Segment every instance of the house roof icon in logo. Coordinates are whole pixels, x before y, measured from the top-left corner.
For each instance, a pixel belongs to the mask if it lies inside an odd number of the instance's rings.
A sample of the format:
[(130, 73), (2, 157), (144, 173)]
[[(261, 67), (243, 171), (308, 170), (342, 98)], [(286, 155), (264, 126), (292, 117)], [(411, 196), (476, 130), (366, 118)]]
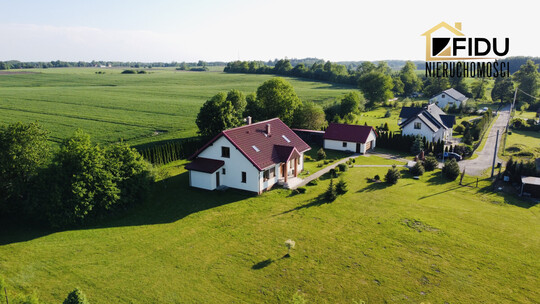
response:
[(452, 33), (457, 36), (465, 36), (461, 31), (462, 26), (460, 22), (456, 22), (454, 28), (445, 22), (440, 23), (424, 33), (420, 36), (426, 36), (426, 61), (445, 60), (455, 60), (461, 58), (456, 58), (452, 57), (451, 46), (448, 45), (451, 39), (450, 37), (431, 37), (433, 33), (437, 31), (442, 28), (446, 29)]

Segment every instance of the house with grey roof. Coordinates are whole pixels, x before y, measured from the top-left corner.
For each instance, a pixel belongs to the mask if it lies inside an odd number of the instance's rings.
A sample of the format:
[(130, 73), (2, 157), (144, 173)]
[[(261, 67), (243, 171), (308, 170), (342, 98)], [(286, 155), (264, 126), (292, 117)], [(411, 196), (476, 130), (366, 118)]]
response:
[(440, 108), (444, 108), (448, 105), (450, 107), (454, 106), (458, 107), (463, 104), (464, 106), (468, 99), (467, 97), (458, 91), (453, 88), (450, 88), (432, 97), (429, 101), (430, 103), (435, 104)]
[(452, 129), (455, 122), (455, 116), (451, 115), (448, 115), (435, 104), (429, 104), (423, 107), (403, 107), (399, 115), (400, 119), (398, 123), (403, 135), (419, 135), (426, 138), (427, 141), (434, 142), (440, 140), (448, 142), (452, 140)]

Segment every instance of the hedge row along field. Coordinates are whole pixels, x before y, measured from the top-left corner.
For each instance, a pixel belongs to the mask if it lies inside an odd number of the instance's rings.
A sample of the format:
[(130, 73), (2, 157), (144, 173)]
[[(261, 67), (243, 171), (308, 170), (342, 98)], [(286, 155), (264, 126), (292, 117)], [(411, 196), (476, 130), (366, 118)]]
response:
[(192, 139), (187, 139), (179, 141), (171, 141), (164, 143), (149, 144), (136, 148), (143, 157), (143, 158), (155, 165), (163, 165), (177, 160), (189, 158), (203, 143), (202, 139), (194, 138)]

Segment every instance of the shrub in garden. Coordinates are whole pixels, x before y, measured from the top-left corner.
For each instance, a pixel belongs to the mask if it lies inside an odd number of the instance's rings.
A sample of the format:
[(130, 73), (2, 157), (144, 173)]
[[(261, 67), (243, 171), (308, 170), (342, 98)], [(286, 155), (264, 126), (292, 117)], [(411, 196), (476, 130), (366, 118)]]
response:
[(320, 148), (317, 152), (317, 160), (321, 160), (326, 158), (326, 154), (323, 148)]
[(414, 139), (413, 143), (411, 147), (411, 153), (414, 155), (416, 155), (420, 153), (424, 148), (423, 138), (419, 135), (417, 135)]
[(72, 292), (68, 294), (67, 298), (63, 301), (63, 304), (89, 304), (89, 303), (86, 297), (82, 291), (79, 289), (77, 288), (72, 291)]
[(306, 193), (307, 188), (303, 187), (298, 187), (300, 188), (297, 188), (298, 193), (302, 194)]
[(385, 176), (385, 182), (392, 184), (396, 184), (401, 176), (399, 171), (398, 170), (394, 164), (387, 172)]
[(414, 166), (409, 169), (410, 173), (414, 176), (419, 176), (423, 175), (425, 171), (424, 167), (419, 160)]
[(348, 170), (348, 168), (347, 164), (343, 163), (342, 163), (338, 165), (338, 168), (340, 172), (344, 172)]
[(374, 178), (375, 181), (380, 181), (380, 176), (379, 175), (375, 175)]
[(339, 195), (345, 194), (348, 190), (348, 186), (344, 179), (342, 177), (336, 184), (336, 193)]
[(331, 179), (329, 186), (326, 191), (324, 195), (324, 199), (325, 198), (327, 202), (332, 202), (337, 198), (337, 194), (336, 189), (333, 183), (333, 179)]
[(426, 157), (424, 162), (423, 164), (425, 171), (431, 171), (435, 170), (438, 166), (438, 162), (436, 158), (432, 155), (431, 155), (427, 157)]
[(315, 180), (311, 180), (310, 183), (309, 181), (307, 185), (310, 186), (318, 185), (318, 179), (313, 179)]
[(451, 160), (445, 162), (444, 166), (442, 170), (443, 176), (445, 176), (447, 179), (454, 180), (458, 177), (460, 173), (460, 169), (458, 164), (456, 160), (455, 159), (451, 159)]

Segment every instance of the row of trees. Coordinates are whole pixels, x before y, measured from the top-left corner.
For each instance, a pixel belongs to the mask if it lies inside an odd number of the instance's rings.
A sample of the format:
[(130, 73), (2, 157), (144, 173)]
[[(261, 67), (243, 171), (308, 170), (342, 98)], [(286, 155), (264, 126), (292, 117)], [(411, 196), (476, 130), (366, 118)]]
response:
[(196, 123), (199, 129), (199, 133), (204, 136), (213, 136), (226, 129), (232, 128), (243, 124), (243, 117), (251, 116), (254, 121), (260, 121), (276, 117), (278, 117), (286, 124), (293, 127), (316, 130), (325, 127), (327, 124), (324, 111), (322, 107), (311, 102), (302, 102), (298, 97), (291, 84), (286, 81), (282, 78), (276, 77), (265, 82), (257, 89), (256, 93), (251, 93), (246, 96), (243, 92), (236, 90), (232, 90), (227, 93), (221, 92), (215, 95), (204, 103), (197, 116)]
[(157, 67), (177, 67), (181, 69), (189, 70), (191, 68), (204, 68), (208, 66), (224, 66), (226, 62), (207, 62), (200, 60), (197, 62), (153, 62), (149, 63), (141, 62), (130, 62), (108, 61), (93, 61), (89, 62), (81, 61), (72, 62), (68, 61), (60, 61), (60, 60), (44, 62), (23, 62), (15, 60), (9, 61), (0, 61), (0, 70), (37, 68), (49, 68), (72, 67), (97, 67), (101, 66), (142, 68), (144, 67), (148, 68)]
[[(256, 61), (237, 61), (228, 63), (224, 72), (237, 73), (248, 73), (273, 74), (306, 78), (346, 84), (358, 85), (368, 101), (367, 107), (371, 107), (374, 103), (386, 101), (394, 96), (410, 96), (416, 92), (421, 92), (428, 97), (432, 96), (451, 87), (457, 90), (470, 98), (487, 99), (488, 78), (478, 76), (469, 86), (464, 77), (453, 76), (449, 77), (418, 77), (416, 64), (408, 60), (399, 72), (393, 72), (386, 62), (375, 64), (371, 62), (363, 62), (354, 69), (349, 69), (344, 65), (333, 63), (329, 61), (323, 62), (315, 62), (310, 66), (300, 63), (293, 67), (288, 59), (281, 59), (272, 67)], [(512, 77), (497, 77), (491, 95), (492, 100), (497, 101), (508, 102), (512, 100), (515, 82), (521, 91), (525, 92), (531, 96), (521, 93), (518, 100), (531, 104), (535, 110), (540, 105), (537, 97), (540, 83), (540, 75), (538, 71), (538, 66), (533, 60), (527, 60)]]
[(234, 73), (274, 74), (278, 75), (300, 77), (345, 84), (358, 85), (368, 101), (368, 107), (371, 107), (374, 103), (381, 102), (391, 99), (395, 95), (403, 95), (407, 96), (421, 89), (422, 82), (416, 73), (416, 65), (410, 61), (406, 62), (405, 66), (398, 72), (394, 73), (387, 63), (382, 61), (377, 64), (370, 62), (363, 62), (354, 70), (349, 69), (344, 65), (333, 63), (329, 61), (323, 62), (315, 62), (309, 67), (301, 63), (297, 64), (294, 69), (288, 59), (283, 59), (276, 62), (274, 67), (265, 65), (257, 61), (237, 61), (228, 63), (224, 70), (225, 72)]
[[(378, 130), (377, 146), (381, 148), (385, 148), (408, 153), (412, 151), (413, 154), (418, 154), (422, 149), (427, 153), (440, 153), (444, 151), (444, 141), (439, 140), (436, 142), (428, 142), (425, 137), (421, 137), (410, 135), (402, 135), (401, 133), (397, 133)], [(414, 145), (414, 151), (412, 150)]]
[(185, 159), (192, 155), (201, 145), (201, 139), (183, 139), (185, 140), (171, 141), (163, 143), (155, 143), (149, 144), (136, 148), (145, 160), (146, 160), (152, 164), (160, 165), (181, 159)]
[(117, 209), (123, 209), (137, 202), (143, 197), (152, 178), (149, 165), (136, 150), (123, 143), (102, 147), (91, 142), (90, 136), (78, 130), (74, 136), (66, 139), (62, 142), (58, 151), (52, 153), (47, 140), (49, 133), (36, 123), (26, 124), (17, 123), (0, 127), (0, 188), (3, 195), (0, 198), (0, 214), (48, 223), (51, 227), (64, 227), (82, 224), (89, 219), (105, 215)]

